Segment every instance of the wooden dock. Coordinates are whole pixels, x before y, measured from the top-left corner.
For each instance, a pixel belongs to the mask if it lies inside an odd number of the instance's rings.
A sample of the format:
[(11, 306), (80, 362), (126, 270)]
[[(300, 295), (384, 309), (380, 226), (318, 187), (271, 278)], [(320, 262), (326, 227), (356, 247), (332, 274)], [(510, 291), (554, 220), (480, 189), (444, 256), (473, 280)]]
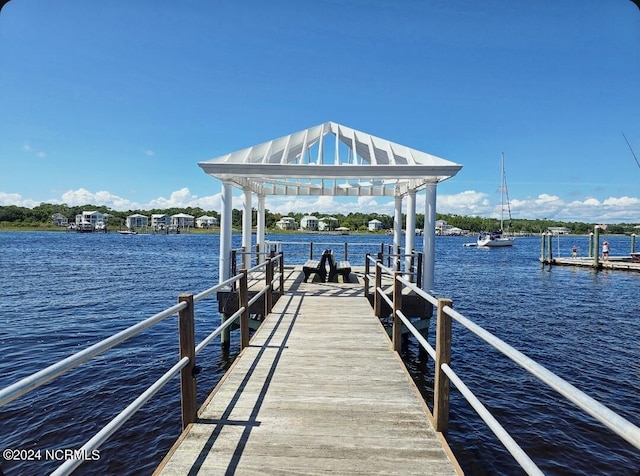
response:
[(361, 284), (339, 283), (303, 283), (301, 267), (288, 274), (285, 293), (254, 335), (250, 344), (240, 355), (201, 408), (196, 423), (189, 425), (155, 472), (164, 475), (209, 474), (416, 474), (450, 475), (462, 473), (442, 436), (434, 431), (426, 406), (397, 354), (392, 351), (389, 338), (364, 296)]
[(563, 266), (568, 266), (594, 268), (608, 270), (623, 270), (640, 272), (640, 262), (632, 261), (631, 257), (624, 256), (622, 257), (611, 257), (607, 259), (599, 259), (596, 267), (593, 258), (583, 257), (552, 258), (550, 262), (548, 259), (540, 260), (545, 264)]

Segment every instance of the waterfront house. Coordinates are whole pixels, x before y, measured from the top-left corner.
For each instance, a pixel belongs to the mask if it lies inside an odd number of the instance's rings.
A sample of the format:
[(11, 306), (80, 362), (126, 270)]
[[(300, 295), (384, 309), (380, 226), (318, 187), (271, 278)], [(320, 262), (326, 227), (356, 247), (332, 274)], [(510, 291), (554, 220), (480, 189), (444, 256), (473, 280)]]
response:
[(314, 216), (312, 216), (308, 215), (301, 218), (300, 227), (301, 229), (305, 230), (314, 231), (318, 230), (319, 224), (319, 223), (318, 219)]
[(60, 213), (55, 213), (52, 217), (53, 223), (58, 226), (68, 226), (68, 218)]
[(465, 233), (463, 230), (457, 227), (450, 225), (444, 220), (436, 220), (436, 235), (445, 236), (459, 236)]
[(558, 227), (548, 227), (547, 230), (550, 233), (555, 235), (566, 234), (570, 234), (571, 230), (567, 227), (560, 226)]
[(168, 215), (164, 214), (151, 214), (151, 227), (155, 230), (163, 230), (169, 227), (171, 223), (171, 219)]
[(382, 226), (382, 222), (376, 219), (373, 219), (368, 222), (368, 230), (371, 231), (377, 231), (381, 230)]
[(195, 217), (188, 214), (180, 213), (171, 216), (171, 226), (179, 228), (187, 228), (194, 227), (194, 221)]
[(97, 223), (104, 223), (104, 216), (101, 212), (97, 211), (84, 211), (80, 214), (76, 214), (75, 221), (76, 225), (90, 225), (94, 228)]
[(336, 228), (338, 224), (338, 219), (337, 219), (333, 217), (324, 217), (319, 220), (318, 225), (318, 229), (321, 231), (334, 231)]
[(276, 227), (282, 230), (295, 230), (297, 227), (297, 222), (293, 218), (286, 216), (288, 217), (283, 217), (278, 221), (275, 223)]
[(140, 214), (134, 214), (126, 217), (126, 225), (128, 229), (132, 230), (138, 228), (144, 228), (148, 227), (149, 223), (149, 219), (147, 216)]
[(200, 228), (208, 228), (216, 226), (218, 226), (218, 221), (216, 217), (206, 216), (208, 215), (204, 215), (202, 216), (197, 218), (195, 222), (196, 222), (196, 226)]

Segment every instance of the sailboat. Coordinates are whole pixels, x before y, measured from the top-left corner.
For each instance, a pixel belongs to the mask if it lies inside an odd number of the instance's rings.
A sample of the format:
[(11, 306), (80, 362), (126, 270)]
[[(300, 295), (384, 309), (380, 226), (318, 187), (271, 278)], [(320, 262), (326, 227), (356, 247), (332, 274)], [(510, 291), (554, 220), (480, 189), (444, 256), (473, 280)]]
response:
[(501, 206), (500, 231), (484, 232), (479, 235), (477, 241), (477, 246), (490, 247), (505, 247), (512, 246), (514, 242), (514, 238), (504, 233), (504, 214), (505, 196), (506, 198), (506, 203), (509, 214), (509, 226), (511, 223), (511, 216), (506, 181), (506, 176), (504, 166), (504, 153), (501, 154), (501, 185), (500, 189), (501, 193)]

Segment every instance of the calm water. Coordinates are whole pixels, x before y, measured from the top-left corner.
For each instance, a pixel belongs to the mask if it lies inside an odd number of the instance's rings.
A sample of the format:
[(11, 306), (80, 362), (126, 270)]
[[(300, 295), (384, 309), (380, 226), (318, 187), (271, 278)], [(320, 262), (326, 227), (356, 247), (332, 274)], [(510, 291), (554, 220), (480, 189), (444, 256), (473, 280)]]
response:
[[(121, 236), (117, 234), (17, 233), (0, 233), (0, 271), (2, 278), (2, 312), (0, 316), (0, 389), (174, 304), (182, 291), (198, 292), (217, 283), (218, 235)], [(538, 262), (540, 238), (523, 238), (511, 249), (483, 250), (461, 246), (468, 238), (438, 237), (436, 247), (436, 293), (453, 298), (456, 309), (633, 422), (640, 425), (640, 304), (638, 297), (640, 274), (565, 268), (543, 268)], [(602, 474), (637, 475), (640, 470), (640, 452), (564, 401), (459, 326), (454, 325), (452, 366), (546, 474)], [(177, 319), (172, 318), (0, 410), (0, 449), (78, 449), (177, 360)], [(177, 377), (104, 445), (98, 462), (82, 464), (75, 474), (150, 474), (181, 432), (178, 381)], [(517, 465), (454, 389), (448, 439), (467, 474), (520, 474)], [(198, 380), (200, 404), (227, 368), (238, 348), (235, 332), (230, 355), (222, 355), (218, 344), (209, 345), (198, 358), (203, 371)], [(411, 341), (402, 355), (430, 405), (434, 363), (424, 361)], [(377, 252), (382, 242), (390, 243), (390, 237), (373, 236), (325, 237), (313, 236), (313, 240), (358, 242), (366, 245), (349, 247), (349, 258), (353, 265), (364, 264), (364, 252)], [(212, 298), (196, 307), (196, 326), (198, 342), (219, 324), (216, 302)], [(60, 462), (10, 463), (0, 461), (4, 474), (45, 474), (55, 469)], [(302, 245), (286, 244), (286, 263), (302, 262), (309, 251)], [(560, 238), (560, 255), (569, 256), (572, 244), (587, 249), (588, 238)], [(614, 255), (629, 253), (629, 238), (608, 238)], [(306, 242), (309, 235), (270, 236), (277, 240)], [(240, 246), (240, 237), (234, 235), (234, 246)]]

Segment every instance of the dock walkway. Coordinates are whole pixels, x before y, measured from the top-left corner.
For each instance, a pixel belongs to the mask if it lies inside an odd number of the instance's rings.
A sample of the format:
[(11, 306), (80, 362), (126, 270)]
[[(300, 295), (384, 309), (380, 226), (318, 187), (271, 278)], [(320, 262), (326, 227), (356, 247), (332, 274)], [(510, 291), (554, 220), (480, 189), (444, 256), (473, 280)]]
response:
[(251, 343), (241, 354), (201, 408), (197, 422), (189, 426), (155, 473), (165, 475), (208, 474), (414, 474), (452, 475), (461, 473), (442, 436), (435, 432), (427, 415), (427, 410), (415, 386), (397, 355), (392, 351), (389, 339), (364, 296), (361, 284), (337, 283), (302, 283), (301, 266), (287, 276), (287, 290), (253, 337)]

